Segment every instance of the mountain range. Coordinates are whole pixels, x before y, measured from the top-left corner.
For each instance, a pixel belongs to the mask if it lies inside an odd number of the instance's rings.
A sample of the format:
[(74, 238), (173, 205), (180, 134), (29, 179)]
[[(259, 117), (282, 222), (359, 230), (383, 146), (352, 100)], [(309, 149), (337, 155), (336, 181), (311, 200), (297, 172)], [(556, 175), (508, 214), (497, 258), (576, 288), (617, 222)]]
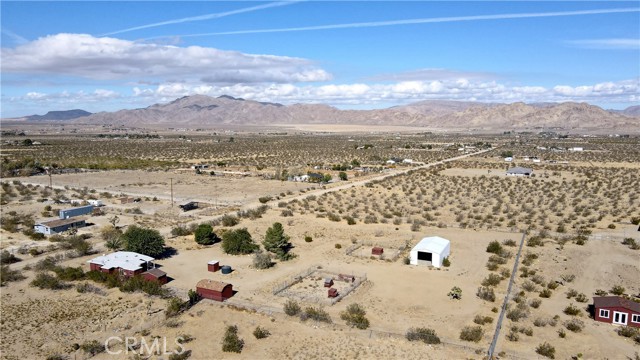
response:
[(27, 120), (54, 120), (53, 115), (58, 115), (57, 121), (68, 115), (71, 122), (78, 124), (102, 124), (144, 127), (169, 127), (202, 128), (234, 125), (273, 126), (299, 124), (340, 124), (385, 125), (423, 127), (431, 129), (500, 131), (511, 130), (525, 131), (546, 129), (591, 132), (629, 132), (640, 133), (640, 106), (633, 106), (622, 111), (605, 110), (597, 106), (576, 102), (526, 104), (521, 102), (506, 104), (492, 104), (473, 102), (428, 100), (384, 109), (368, 110), (342, 110), (324, 104), (295, 104), (286, 106), (278, 103), (261, 102), (228, 96), (212, 97), (201, 95), (181, 97), (167, 104), (155, 104), (145, 108), (84, 114), (79, 110), (72, 110), (73, 114), (60, 114), (66, 112), (51, 112), (41, 118), (27, 117)]

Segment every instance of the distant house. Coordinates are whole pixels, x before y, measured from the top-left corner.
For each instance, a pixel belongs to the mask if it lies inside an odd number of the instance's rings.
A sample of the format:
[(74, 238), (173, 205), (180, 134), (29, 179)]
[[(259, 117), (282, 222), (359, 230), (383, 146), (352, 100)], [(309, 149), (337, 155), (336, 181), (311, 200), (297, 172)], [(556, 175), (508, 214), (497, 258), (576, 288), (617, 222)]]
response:
[(594, 319), (597, 321), (609, 323), (617, 325), (626, 325), (634, 327), (640, 327), (640, 303), (618, 296), (605, 296), (603, 297), (594, 297)]
[(570, 150), (569, 151), (577, 152), (581, 152), (584, 151), (583, 147), (573, 147), (568, 149)]
[(297, 176), (294, 176), (290, 177), (290, 180), (296, 182), (308, 182), (310, 178), (309, 175), (301, 175)]
[(391, 157), (386, 163), (391, 165), (393, 164), (402, 163), (404, 159), (396, 157)]
[(113, 253), (100, 256), (90, 260), (88, 262), (92, 271), (98, 271), (111, 274), (120, 274), (126, 277), (129, 277), (142, 274), (148, 270), (155, 267), (153, 263), (155, 259), (149, 256), (133, 252), (120, 251)]
[(56, 234), (72, 229), (81, 228), (86, 226), (86, 220), (79, 218), (70, 218), (68, 219), (64, 219), (56, 220), (45, 222), (38, 223), (34, 225), (34, 231), (47, 235), (51, 235)]
[(91, 214), (93, 210), (94, 206), (92, 205), (85, 205), (87, 206), (82, 206), (73, 208), (63, 209), (59, 211), (59, 218), (62, 219), (66, 219), (78, 216), (89, 214)]
[(308, 181), (313, 182), (322, 182), (324, 178), (325, 177), (321, 174), (317, 173), (308, 173)]
[(521, 167), (514, 167), (507, 170), (506, 175), (511, 176), (531, 176), (533, 173), (533, 169)]
[(181, 205), (178, 206), (185, 212), (190, 210), (197, 209), (199, 206), (198, 202), (188, 202), (188, 203)]
[(505, 157), (504, 160), (506, 162), (511, 162), (513, 161), (513, 157)]

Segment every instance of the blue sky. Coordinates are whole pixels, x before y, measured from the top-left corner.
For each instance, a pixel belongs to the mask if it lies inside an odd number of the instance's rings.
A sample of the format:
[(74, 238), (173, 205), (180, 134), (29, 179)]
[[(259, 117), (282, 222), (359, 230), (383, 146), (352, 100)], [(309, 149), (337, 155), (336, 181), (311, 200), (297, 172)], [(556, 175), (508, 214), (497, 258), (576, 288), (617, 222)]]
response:
[(622, 108), (640, 103), (640, 3), (636, 1), (542, 1), (536, 2), (514, 1), (406, 1), (337, 1), (191, 2), (159, 1), (121, 2), (59, 2), (1, 1), (2, 52), (2, 118), (76, 108), (95, 112), (142, 107), (196, 93), (217, 96), (224, 94), (256, 100), (286, 103), (324, 103), (343, 108), (377, 108), (431, 99), (495, 102), (542, 102), (583, 101), (609, 108)]

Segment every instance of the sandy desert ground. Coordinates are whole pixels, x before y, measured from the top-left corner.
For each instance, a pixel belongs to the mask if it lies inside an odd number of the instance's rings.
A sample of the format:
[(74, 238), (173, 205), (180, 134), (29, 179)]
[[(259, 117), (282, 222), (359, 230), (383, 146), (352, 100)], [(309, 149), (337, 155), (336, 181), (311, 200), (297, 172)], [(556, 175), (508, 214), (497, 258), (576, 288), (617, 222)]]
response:
[[(102, 343), (111, 336), (167, 340), (169, 352), (176, 347), (175, 337), (188, 335), (194, 339), (184, 344), (194, 359), (222, 358), (237, 359), (308, 359), (319, 358), (352, 359), (396, 358), (411, 359), (482, 359), (486, 354), (495, 331), (498, 315), (509, 281), (503, 278), (495, 287), (496, 302), (483, 301), (475, 293), (489, 274), (506, 274), (513, 269), (516, 254), (527, 217), (534, 219), (527, 235), (520, 263), (509, 302), (510, 309), (539, 298), (539, 307), (528, 306), (524, 319), (504, 320), (495, 351), (503, 359), (539, 359), (534, 349), (546, 340), (556, 348), (556, 358), (567, 359), (583, 354), (583, 358), (632, 358), (640, 349), (633, 339), (617, 336), (614, 326), (592, 321), (586, 308), (597, 289), (609, 291), (615, 284), (623, 286), (627, 294), (640, 294), (640, 252), (620, 243), (629, 236), (640, 242), (640, 233), (628, 222), (629, 215), (637, 214), (639, 204), (630, 187), (639, 170), (632, 162), (597, 172), (598, 163), (587, 161), (564, 168), (547, 168), (549, 178), (506, 179), (494, 154), (493, 158), (473, 157), (432, 169), (409, 172), (382, 179), (354, 179), (352, 184), (336, 184), (334, 193), (317, 186), (250, 177), (239, 178), (199, 176), (169, 171), (116, 171), (55, 175), (53, 179), (59, 194), (70, 198), (93, 195), (105, 201), (105, 215), (90, 217), (91, 225), (78, 233), (94, 235), (89, 239), (98, 253), (107, 251), (98, 233), (115, 214), (121, 218), (119, 226), (138, 224), (159, 230), (176, 254), (157, 262), (172, 280), (165, 286), (186, 299), (186, 293), (204, 278), (230, 282), (238, 293), (224, 303), (203, 300), (176, 318), (165, 319), (167, 300), (138, 293), (124, 293), (115, 288), (92, 293), (78, 293), (74, 288), (53, 291), (37, 289), (29, 285), (37, 273), (33, 268), (47, 256), (63, 252), (51, 248), (52, 242), (31, 240), (24, 234), (1, 229), (2, 246), (23, 260), (10, 266), (21, 271), (27, 278), (1, 287), (1, 356), (8, 359), (43, 358), (57, 354), (79, 359), (91, 356), (73, 345), (95, 340)], [(209, 246), (196, 245), (192, 236), (171, 236), (173, 226), (215, 221), (221, 214), (259, 206), (258, 197), (272, 196), (268, 210), (257, 219), (242, 218), (234, 228), (246, 228), (258, 244), (271, 224), (281, 221), (298, 257), (262, 271), (252, 267), (252, 255), (236, 256), (224, 254), (219, 243)], [(517, 225), (507, 225), (507, 212), (485, 221), (499, 198), (490, 185), (511, 183), (505, 198), (533, 200), (542, 207), (561, 195), (537, 190), (542, 180), (555, 184), (605, 181), (607, 174), (616, 177), (622, 194), (615, 194), (604, 186), (593, 187), (586, 200), (600, 203), (601, 218), (589, 223), (586, 208), (559, 211), (555, 213), (530, 215), (525, 208), (511, 208)], [(387, 254), (407, 244), (412, 247), (424, 236), (439, 235), (451, 240), (451, 266), (439, 269), (403, 264), (408, 249), (393, 261), (363, 255), (372, 246), (382, 246)], [(42, 220), (42, 210), (49, 202), (39, 202), (47, 176), (11, 179), (33, 184), (21, 194), (2, 206), (3, 217), (12, 211)], [(328, 273), (354, 274), (367, 280), (333, 306), (328, 304), (321, 278)], [(282, 305), (291, 297), (304, 306), (321, 306), (331, 316), (331, 324), (285, 316)], [(367, 330), (350, 329), (339, 316), (352, 303), (363, 305), (371, 325)], [(221, 352), (222, 338), (226, 325), (237, 325), (245, 346), (240, 354)], [(434, 328), (443, 343), (437, 346), (407, 341), (403, 336), (410, 327)], [(483, 335), (479, 343), (459, 340), (460, 329), (474, 325), (476, 315), (490, 317), (493, 322), (482, 325)], [(499, 241), (510, 254), (494, 271), (487, 266), (492, 255), (485, 250), (491, 241)], [(311, 268), (318, 271), (288, 292), (274, 294), (274, 287)], [(191, 200), (203, 202), (202, 209), (184, 213), (171, 206), (169, 182), (172, 177), (175, 202)], [(591, 233), (584, 245), (576, 244), (572, 225), (590, 224)], [(215, 259), (235, 270), (229, 275), (208, 272), (205, 263)], [(573, 317), (585, 322), (581, 333), (566, 331), (565, 339), (557, 334)], [(61, 261), (59, 265), (88, 267), (86, 262), (96, 254)], [(471, 214), (469, 223), (462, 227), (455, 210), (465, 208)], [(117, 195), (142, 196), (141, 203), (120, 204)], [(251, 334), (257, 325), (272, 332), (266, 339), (257, 339)], [(125, 351), (117, 355), (98, 353), (96, 359), (135, 358)], [(548, 283), (563, 282), (546, 298), (538, 296)], [(446, 295), (454, 285), (462, 288), (462, 300), (452, 300)], [(468, 186), (470, 190), (450, 195), (440, 187)], [(36, 256), (16, 252), (32, 246), (46, 251)], [(581, 310), (575, 317), (562, 312), (571, 303)], [(586, 303), (566, 296), (571, 290), (586, 296)], [(557, 233), (556, 224), (566, 220), (569, 228), (566, 233)], [(556, 325), (536, 326), (537, 319), (550, 320), (556, 317)], [(506, 338), (514, 325), (519, 336), (517, 342)], [(346, 253), (351, 246), (363, 244), (355, 254)], [(527, 240), (538, 237), (538, 246), (527, 246)], [(365, 222), (366, 215), (376, 215), (377, 222)], [(350, 226), (345, 217), (352, 215), (356, 223)], [(431, 180), (443, 186), (424, 186)], [(584, 204), (568, 202), (576, 209)], [(168, 358), (157, 353), (150, 358)], [(305, 295), (306, 302), (292, 293)], [(216, 232), (228, 227), (214, 226)], [(52, 203), (54, 209), (66, 206)], [(573, 201), (575, 192), (567, 192)]]

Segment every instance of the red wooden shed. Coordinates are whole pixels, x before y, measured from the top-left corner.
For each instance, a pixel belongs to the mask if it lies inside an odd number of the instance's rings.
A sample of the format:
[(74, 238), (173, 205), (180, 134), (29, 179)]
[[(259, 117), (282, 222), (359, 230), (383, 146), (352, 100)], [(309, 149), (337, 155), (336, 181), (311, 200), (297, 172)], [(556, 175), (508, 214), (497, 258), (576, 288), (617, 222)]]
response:
[(607, 296), (603, 297), (594, 297), (594, 319), (597, 321), (615, 324), (618, 325), (625, 325), (640, 328), (640, 303), (618, 296)]
[(143, 278), (148, 281), (156, 281), (160, 283), (161, 284), (166, 284), (168, 280), (167, 275), (164, 271), (154, 268), (142, 273)]
[(382, 255), (384, 251), (382, 247), (373, 247), (372, 250), (372, 255)]
[(203, 279), (198, 282), (196, 286), (196, 291), (201, 297), (218, 301), (223, 301), (233, 296), (232, 284), (207, 279)]
[(334, 298), (338, 296), (338, 292), (337, 289), (333, 288), (330, 288), (328, 291), (328, 297), (330, 298)]
[(207, 267), (209, 272), (215, 272), (219, 270), (220, 268), (219, 261), (215, 260), (211, 260), (213, 261), (208, 262)]
[(325, 278), (324, 281), (324, 287), (331, 287), (334, 283), (332, 278)]

